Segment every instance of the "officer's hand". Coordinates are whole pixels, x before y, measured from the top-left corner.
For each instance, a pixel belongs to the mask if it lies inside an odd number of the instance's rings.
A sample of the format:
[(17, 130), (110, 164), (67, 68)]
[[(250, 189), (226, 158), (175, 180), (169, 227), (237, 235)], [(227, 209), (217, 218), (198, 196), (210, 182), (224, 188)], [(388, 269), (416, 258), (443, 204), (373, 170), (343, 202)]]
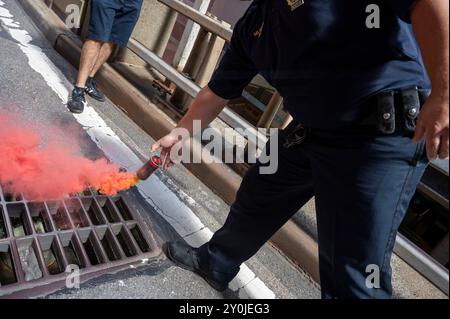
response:
[(161, 151), (162, 167), (163, 169), (167, 169), (171, 168), (174, 164), (173, 160), (171, 158), (171, 151), (173, 147), (174, 146), (178, 143), (180, 142), (179, 136), (174, 134), (170, 133), (156, 142), (156, 143), (152, 145), (151, 150), (153, 152), (155, 152), (159, 150)]
[(413, 141), (417, 143), (424, 139), (426, 140), (426, 144), (427, 156), (430, 161), (434, 160), (439, 156), (440, 159), (449, 159), (449, 103), (448, 99), (437, 97), (431, 95), (423, 107), (418, 119), (417, 127)]

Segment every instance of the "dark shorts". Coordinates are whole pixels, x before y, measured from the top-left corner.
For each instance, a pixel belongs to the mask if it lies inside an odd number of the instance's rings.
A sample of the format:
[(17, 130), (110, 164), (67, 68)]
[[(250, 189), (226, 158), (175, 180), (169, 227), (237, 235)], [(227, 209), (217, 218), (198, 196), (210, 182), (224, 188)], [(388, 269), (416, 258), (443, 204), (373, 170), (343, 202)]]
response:
[(96, 40), (104, 42), (111, 42), (123, 47), (127, 45), (135, 26), (139, 18), (143, 0), (91, 0), (91, 15), (89, 29), (87, 36), (87, 39)]

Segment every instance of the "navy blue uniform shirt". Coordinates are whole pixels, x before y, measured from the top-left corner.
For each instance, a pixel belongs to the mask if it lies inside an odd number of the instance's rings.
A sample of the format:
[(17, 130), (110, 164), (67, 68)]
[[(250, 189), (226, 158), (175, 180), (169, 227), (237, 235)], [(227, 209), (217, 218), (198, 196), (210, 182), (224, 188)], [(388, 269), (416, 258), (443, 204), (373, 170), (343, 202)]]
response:
[[(266, 80), (280, 92), (284, 99), (284, 104), (294, 118), (309, 128), (336, 128), (353, 123), (369, 111), (364, 103), (368, 98), (382, 91), (407, 87), (415, 85), (429, 90), (430, 84), (411, 25), (410, 16), (415, 0), (304, 0), (304, 4), (294, 9), (295, 0), (256, 0), (236, 25), (232, 39), (220, 64), (209, 84), (210, 89), (219, 96), (226, 99), (233, 99), (241, 96), (243, 90), (256, 74), (260, 73)], [(371, 13), (366, 10), (370, 4), (376, 4), (380, 11), (380, 28), (367, 28), (366, 21)]]

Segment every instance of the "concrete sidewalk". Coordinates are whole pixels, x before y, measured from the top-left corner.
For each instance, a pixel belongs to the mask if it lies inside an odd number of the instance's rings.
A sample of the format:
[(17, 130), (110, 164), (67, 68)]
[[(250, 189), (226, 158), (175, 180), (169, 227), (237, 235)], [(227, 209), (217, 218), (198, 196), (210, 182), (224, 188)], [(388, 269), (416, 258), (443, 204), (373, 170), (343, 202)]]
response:
[[(62, 99), (49, 84), (48, 75), (37, 66), (32, 54), (27, 51), (28, 47), (20, 39), (40, 50), (61, 72), (66, 78), (55, 84), (64, 86), (73, 82), (76, 72), (67, 62), (56, 53), (16, 2), (4, 3), (0, 1), (0, 15), (3, 19), (0, 31), (0, 102), (0, 108), (22, 113), (27, 118), (44, 123), (56, 123), (64, 127), (71, 125), (77, 127), (77, 132), (70, 132), (84, 137), (83, 152), (93, 159), (101, 156), (102, 152), (96, 144), (103, 145), (89, 137), (86, 131), (65, 108)], [(48, 298), (229, 298), (246, 297), (244, 290), (237, 292), (228, 291), (224, 294), (217, 293), (195, 275), (175, 267), (162, 256), (161, 260), (138, 269), (129, 269), (119, 273), (106, 276), (88, 282), (79, 290), (66, 290), (53, 294)], [(181, 166), (177, 166), (171, 172), (158, 173), (158, 178), (177, 200), (177, 205), (182, 205), (194, 213), (203, 227), (195, 231), (195, 241), (207, 239), (211, 232), (220, 227), (228, 211), (227, 205)], [(265, 287), (278, 298), (318, 298), (320, 294), (317, 286), (310, 278), (267, 244), (247, 265)], [(89, 99), (89, 103), (118, 138), (142, 160), (149, 156), (149, 147), (153, 141), (121, 112), (119, 108), (109, 102), (100, 105)], [(171, 212), (149, 210), (142, 213), (157, 226), (161, 240), (165, 240), (180, 237), (176, 232), (177, 226), (172, 225), (163, 217)], [(66, 136), (69, 144), (72, 136)], [(256, 282), (253, 278), (247, 283)], [(135, 189), (136, 196), (141, 196)]]

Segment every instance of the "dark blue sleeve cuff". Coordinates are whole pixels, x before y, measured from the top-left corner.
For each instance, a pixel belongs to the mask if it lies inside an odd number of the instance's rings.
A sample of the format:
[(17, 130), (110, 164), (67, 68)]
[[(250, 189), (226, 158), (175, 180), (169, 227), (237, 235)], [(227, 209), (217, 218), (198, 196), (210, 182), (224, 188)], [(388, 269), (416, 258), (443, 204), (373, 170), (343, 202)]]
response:
[(257, 73), (257, 72), (252, 63), (236, 52), (230, 48), (228, 48), (218, 67), (214, 73), (208, 85), (209, 88), (217, 95), (225, 99), (230, 100), (241, 97), (242, 93), (245, 88), (251, 81)]
[(404, 21), (408, 23), (411, 23), (411, 13), (413, 8), (415, 4), (418, 0), (389, 0), (388, 2), (398, 17)]
[(242, 93), (245, 88), (251, 81), (257, 73), (253, 63), (242, 48), (241, 48), (239, 43), (237, 43), (238, 39), (233, 39), (226, 51), (218, 67), (214, 73), (208, 85), (211, 90), (217, 95), (225, 99), (229, 100), (241, 97)]
[(222, 84), (220, 80), (214, 77), (213, 77), (209, 83), (208, 84), (209, 89), (215, 94), (220, 97), (227, 100), (231, 100), (236, 99), (240, 97), (242, 93), (242, 91), (237, 92), (239, 91), (234, 90), (227, 85)]

